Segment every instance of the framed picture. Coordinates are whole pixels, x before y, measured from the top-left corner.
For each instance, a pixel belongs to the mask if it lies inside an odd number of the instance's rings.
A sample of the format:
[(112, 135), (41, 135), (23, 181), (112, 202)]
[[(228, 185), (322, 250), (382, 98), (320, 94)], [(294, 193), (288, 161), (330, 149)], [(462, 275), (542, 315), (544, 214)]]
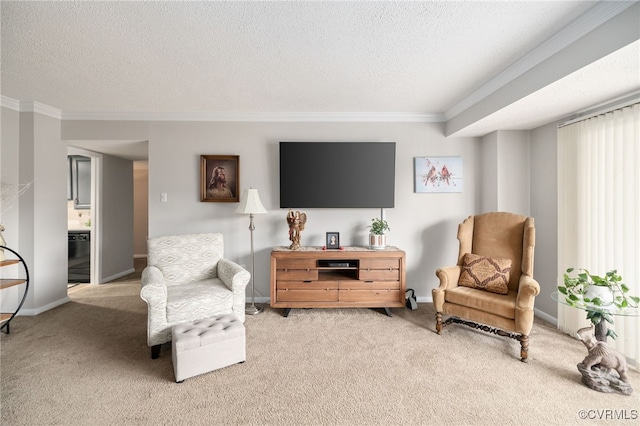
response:
[(329, 249), (339, 249), (340, 247), (339, 237), (339, 233), (337, 232), (327, 232), (326, 235), (326, 248)]
[(229, 155), (201, 155), (201, 201), (206, 202), (239, 202), (239, 156)]
[(463, 191), (463, 176), (462, 157), (414, 157), (414, 164), (415, 177), (414, 182), (414, 192), (419, 193), (454, 193)]

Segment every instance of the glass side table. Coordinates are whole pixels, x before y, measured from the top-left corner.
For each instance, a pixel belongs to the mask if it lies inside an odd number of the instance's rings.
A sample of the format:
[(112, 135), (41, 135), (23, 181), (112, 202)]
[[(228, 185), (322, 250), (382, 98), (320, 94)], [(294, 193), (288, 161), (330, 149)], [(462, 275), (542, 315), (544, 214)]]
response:
[[(630, 308), (619, 309), (615, 306), (605, 307), (581, 303), (571, 305), (566, 302), (564, 295), (556, 291), (551, 294), (552, 299), (564, 305), (583, 310), (586, 312), (592, 311), (615, 316), (631, 316), (640, 317), (640, 308), (636, 308), (628, 307)], [(607, 333), (608, 331), (605, 319), (595, 326), (595, 336), (598, 341), (607, 342)]]

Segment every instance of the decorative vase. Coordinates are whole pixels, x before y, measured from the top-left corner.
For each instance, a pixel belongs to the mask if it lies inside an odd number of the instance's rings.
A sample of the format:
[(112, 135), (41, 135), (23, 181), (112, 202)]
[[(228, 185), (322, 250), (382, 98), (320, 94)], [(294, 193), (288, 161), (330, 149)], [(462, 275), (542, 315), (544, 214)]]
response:
[(594, 285), (590, 285), (585, 293), (585, 297), (590, 299), (599, 298), (604, 309), (610, 307), (608, 306), (613, 304), (613, 294), (608, 287)]
[(369, 245), (371, 249), (377, 250), (381, 250), (386, 248), (386, 235), (384, 234), (379, 235), (377, 234), (370, 234), (369, 237)]

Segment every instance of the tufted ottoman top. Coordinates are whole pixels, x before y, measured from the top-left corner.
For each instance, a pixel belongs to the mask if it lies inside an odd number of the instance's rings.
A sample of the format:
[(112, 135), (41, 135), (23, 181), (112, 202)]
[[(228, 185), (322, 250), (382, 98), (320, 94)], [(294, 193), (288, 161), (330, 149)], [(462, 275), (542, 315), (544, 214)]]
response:
[(243, 336), (245, 332), (244, 324), (233, 314), (226, 314), (214, 317), (177, 325), (173, 327), (172, 337), (176, 350), (180, 352), (201, 346), (205, 346), (236, 337)]

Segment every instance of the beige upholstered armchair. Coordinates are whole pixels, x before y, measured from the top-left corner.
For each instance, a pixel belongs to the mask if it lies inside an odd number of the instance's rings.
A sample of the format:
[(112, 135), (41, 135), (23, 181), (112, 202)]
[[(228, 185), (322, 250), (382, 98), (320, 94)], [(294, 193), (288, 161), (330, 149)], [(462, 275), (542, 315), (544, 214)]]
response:
[(218, 233), (204, 233), (157, 237), (148, 240), (148, 265), (142, 273), (141, 297), (148, 305), (147, 339), (152, 358), (158, 358), (162, 344), (171, 341), (171, 330), (174, 325), (222, 314), (233, 313), (244, 323), (245, 317), (245, 288), (250, 279), (250, 273), (239, 265), (223, 258), (224, 250), (223, 235)]
[[(440, 334), (443, 327), (451, 323), (460, 323), (485, 331), (519, 340), (521, 344), (521, 358), (525, 363), (528, 356), (529, 334), (532, 328), (534, 317), (534, 298), (540, 291), (539, 284), (532, 278), (535, 240), (534, 218), (503, 212), (494, 212), (469, 217), (459, 225), (457, 237), (460, 243), (457, 265), (438, 269), (436, 274), (440, 280), (440, 286), (432, 291), (434, 305), (436, 312), (436, 331)], [(443, 313), (450, 316), (443, 323)]]

